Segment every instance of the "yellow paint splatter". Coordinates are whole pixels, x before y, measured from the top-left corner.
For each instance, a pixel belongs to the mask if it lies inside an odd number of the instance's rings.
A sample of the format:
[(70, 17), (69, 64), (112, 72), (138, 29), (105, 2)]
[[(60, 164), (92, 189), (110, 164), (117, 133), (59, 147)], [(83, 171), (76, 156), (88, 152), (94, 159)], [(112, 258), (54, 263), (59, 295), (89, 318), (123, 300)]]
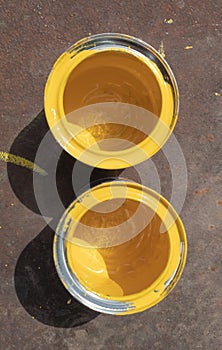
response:
[(44, 176), (48, 175), (46, 171), (34, 163), (22, 157), (5, 152), (1, 151), (0, 154), (0, 160), (7, 162), (12, 163), (16, 165), (24, 167), (40, 174)]
[(190, 45), (191, 46), (186, 46), (185, 49), (186, 50), (192, 49), (194, 47)]
[(165, 53), (163, 43), (163, 41), (161, 41), (160, 45), (159, 50), (158, 50), (162, 57), (164, 58), (166, 56)]
[(171, 18), (169, 19), (165, 19), (164, 22), (168, 24), (171, 24), (175, 21)]
[(215, 96), (220, 96), (220, 93), (216, 92), (215, 93), (214, 92)]
[(72, 303), (70, 302), (73, 300), (70, 299), (66, 301), (68, 302), (67, 303), (68, 305)]

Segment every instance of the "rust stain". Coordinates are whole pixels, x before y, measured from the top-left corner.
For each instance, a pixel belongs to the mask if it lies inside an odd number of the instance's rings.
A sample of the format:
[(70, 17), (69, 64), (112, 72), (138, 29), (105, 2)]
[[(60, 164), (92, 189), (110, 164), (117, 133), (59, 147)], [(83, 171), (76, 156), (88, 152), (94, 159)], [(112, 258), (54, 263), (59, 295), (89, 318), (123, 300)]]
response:
[(217, 203), (218, 206), (222, 206), (222, 200), (218, 200)]
[(214, 141), (214, 135), (212, 134), (208, 134), (208, 140), (210, 141)]
[(199, 139), (199, 143), (203, 145), (206, 144), (207, 140), (211, 142), (213, 142), (215, 138), (213, 134), (208, 134), (207, 137), (205, 135), (201, 135)]
[(208, 194), (209, 190), (208, 188), (203, 188), (205, 189), (196, 189), (194, 192), (195, 195), (198, 196), (203, 196), (207, 194)]
[(211, 271), (216, 272), (217, 271), (217, 267), (214, 265), (212, 266), (211, 267)]
[(210, 224), (208, 228), (209, 231), (211, 231), (215, 229), (215, 225), (211, 224)]
[(202, 134), (199, 140), (199, 143), (202, 144), (206, 144), (206, 137), (203, 135)]

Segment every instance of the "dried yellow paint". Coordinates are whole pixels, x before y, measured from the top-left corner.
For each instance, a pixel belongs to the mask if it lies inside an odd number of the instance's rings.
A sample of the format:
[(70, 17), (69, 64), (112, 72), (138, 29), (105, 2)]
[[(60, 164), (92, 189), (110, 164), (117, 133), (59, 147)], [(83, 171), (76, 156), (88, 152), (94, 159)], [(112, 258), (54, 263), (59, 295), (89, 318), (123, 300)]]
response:
[(186, 46), (185, 49), (186, 50), (192, 49), (194, 47), (190, 45), (191, 46)]
[(46, 171), (34, 163), (22, 157), (5, 152), (1, 151), (0, 154), (0, 160), (14, 164), (20, 166), (24, 167), (40, 174), (44, 176), (48, 175)]
[(165, 54), (163, 43), (163, 41), (161, 41), (160, 46), (158, 51), (161, 55), (164, 59), (166, 55)]
[(216, 92), (215, 93), (214, 92), (215, 96), (220, 96), (220, 93)]
[(171, 24), (175, 21), (171, 18), (169, 19), (165, 19), (164, 22), (168, 24)]

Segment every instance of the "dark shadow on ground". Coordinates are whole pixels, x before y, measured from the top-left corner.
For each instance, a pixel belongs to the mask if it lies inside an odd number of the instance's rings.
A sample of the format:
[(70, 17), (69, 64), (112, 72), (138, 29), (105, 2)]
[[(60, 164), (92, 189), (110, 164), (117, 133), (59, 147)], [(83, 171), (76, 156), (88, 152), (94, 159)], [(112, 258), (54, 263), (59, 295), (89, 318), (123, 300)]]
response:
[[(46, 202), (46, 210), (43, 214), (46, 216), (51, 217), (54, 224), (45, 227), (24, 249), (19, 256), (15, 269), (15, 288), (18, 298), (25, 309), (30, 315), (45, 324), (57, 327), (75, 327), (87, 322), (96, 317), (98, 313), (91, 310), (75, 300), (66, 290), (58, 278), (53, 259), (52, 246), (54, 234), (54, 229), (58, 220), (62, 213), (54, 209), (50, 191), (52, 182), (51, 173), (51, 163), (56, 152), (60, 152), (60, 156), (57, 161), (56, 176), (56, 185), (59, 196), (65, 209), (75, 198), (72, 182), (73, 168), (76, 160), (64, 151), (49, 132), (50, 142), (50, 147), (46, 151), (43, 164), (37, 164), (47, 171), (48, 175), (44, 176), (40, 175), (40, 186), (38, 191), (42, 191), (42, 195)], [(11, 147), (10, 153), (24, 158), (30, 161), (34, 162), (39, 145), (49, 130), (45, 117), (44, 111), (41, 111), (33, 121), (18, 134)], [(36, 201), (33, 185), (33, 174), (32, 170), (16, 165), (8, 163), (7, 169), (9, 181), (14, 192), (20, 201), (28, 208), (36, 213), (41, 214)], [(104, 179), (112, 178), (120, 174), (121, 170), (116, 171), (91, 168), (91, 183), (95, 184), (100, 182)], [(71, 299), (71, 304), (66, 302)], [(47, 191), (43, 190), (47, 187)]]
[(19, 301), (30, 315), (42, 323), (56, 327), (61, 327), (66, 328), (78, 326), (87, 322), (100, 314), (86, 307), (74, 299), (63, 286), (56, 272), (54, 264), (52, 251), (54, 231), (47, 225), (40, 234), (27, 245), (19, 257), (15, 270), (15, 288)]
[[(46, 121), (44, 111), (41, 111), (33, 121), (27, 126), (23, 129), (15, 139), (11, 147), (9, 152), (15, 155), (20, 156), (30, 161), (34, 162), (37, 150), (41, 141), (49, 129)], [(18, 198), (26, 207), (30, 209), (36, 213), (40, 213), (35, 199), (33, 187), (33, 172), (28, 169), (27, 168), (8, 163), (7, 168), (9, 181), (12, 188), (15, 194)]]
[[(13, 154), (24, 158), (34, 163), (39, 146), (46, 135), (48, 139), (47, 143), (48, 147), (44, 151), (44, 158), (41, 164), (36, 164), (47, 172), (47, 176), (39, 175), (40, 181), (38, 182), (39, 186), (37, 189), (44, 197), (47, 204), (45, 212), (41, 214), (36, 202), (36, 198), (33, 186), (33, 172), (29, 169), (14, 164), (8, 163), (7, 168), (9, 181), (15, 194), (24, 205), (31, 210), (36, 213), (55, 218), (63, 213), (53, 210), (53, 201), (49, 202), (52, 198), (52, 183), (54, 179), (53, 167), (56, 163), (56, 185), (58, 193), (65, 209), (75, 198), (72, 181), (74, 164), (77, 162), (80, 164), (82, 171), (86, 171), (91, 173), (90, 181), (90, 185), (100, 182), (104, 179), (116, 177), (120, 175), (123, 170), (109, 170), (90, 167), (78, 161), (62, 149), (49, 130), (46, 120), (44, 111), (41, 111), (33, 121), (21, 131), (14, 141), (9, 152)], [(87, 184), (81, 183), (83, 188)], [(59, 159), (56, 158), (59, 153)], [(47, 187), (47, 193), (45, 190)]]

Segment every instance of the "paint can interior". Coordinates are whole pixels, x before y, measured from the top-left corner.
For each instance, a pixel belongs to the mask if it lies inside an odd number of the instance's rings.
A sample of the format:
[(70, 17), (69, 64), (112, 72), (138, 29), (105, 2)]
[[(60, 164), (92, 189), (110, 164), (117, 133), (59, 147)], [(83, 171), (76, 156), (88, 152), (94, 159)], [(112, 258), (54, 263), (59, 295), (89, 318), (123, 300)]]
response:
[(182, 273), (185, 264), (187, 249), (186, 234), (182, 222), (173, 208), (161, 195), (148, 188), (136, 183), (116, 180), (99, 184), (80, 195), (68, 208), (61, 219), (58, 226), (54, 241), (54, 260), (59, 275), (64, 285), (75, 298), (87, 306), (97, 311), (110, 314), (122, 315), (140, 312), (153, 306), (162, 300), (172, 289), (178, 281)]
[(155, 49), (141, 40), (127, 35), (107, 33), (92, 36), (82, 39), (61, 55), (56, 62), (48, 79), (45, 89), (45, 107), (46, 117), (50, 128), (55, 137), (64, 149), (74, 157), (91, 166), (109, 169), (116, 169), (125, 168), (140, 163), (155, 154), (163, 145), (171, 134), (177, 120), (179, 95), (177, 85), (173, 74), (168, 64)]

